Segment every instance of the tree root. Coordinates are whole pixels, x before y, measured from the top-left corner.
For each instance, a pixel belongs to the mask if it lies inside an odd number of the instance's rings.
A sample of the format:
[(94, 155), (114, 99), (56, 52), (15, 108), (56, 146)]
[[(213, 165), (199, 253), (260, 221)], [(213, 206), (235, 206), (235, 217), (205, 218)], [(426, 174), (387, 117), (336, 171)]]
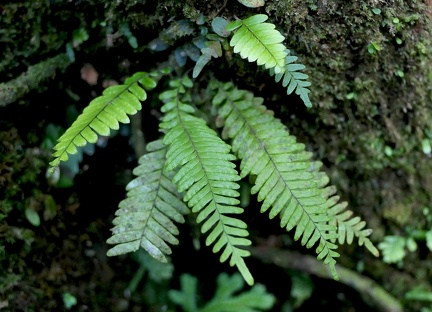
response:
[[(282, 268), (299, 270), (322, 278), (333, 279), (328, 267), (314, 257), (284, 250), (280, 250), (275, 248), (266, 246), (267, 247), (251, 248), (249, 250), (253, 256), (265, 263), (272, 263)], [(340, 278), (340, 282), (353, 288), (360, 293), (362, 297), (382, 311), (389, 312), (402, 312), (403, 308), (400, 302), (392, 296), (374, 281), (367, 277), (361, 275), (340, 265), (335, 265)]]

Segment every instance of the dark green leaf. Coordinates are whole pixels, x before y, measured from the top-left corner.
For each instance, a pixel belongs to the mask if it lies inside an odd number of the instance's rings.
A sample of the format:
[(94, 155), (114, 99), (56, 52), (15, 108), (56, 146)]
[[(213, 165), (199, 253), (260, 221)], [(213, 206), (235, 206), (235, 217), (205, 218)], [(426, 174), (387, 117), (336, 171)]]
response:
[(222, 37), (228, 37), (230, 33), (226, 28), (227, 24), (228, 26), (228, 21), (223, 18), (219, 17), (215, 17), (217, 18), (213, 19), (211, 24), (212, 26), (213, 31), (217, 34)]
[(265, 2), (264, 0), (238, 0), (240, 3), (247, 7), (254, 8), (260, 7), (264, 6)]

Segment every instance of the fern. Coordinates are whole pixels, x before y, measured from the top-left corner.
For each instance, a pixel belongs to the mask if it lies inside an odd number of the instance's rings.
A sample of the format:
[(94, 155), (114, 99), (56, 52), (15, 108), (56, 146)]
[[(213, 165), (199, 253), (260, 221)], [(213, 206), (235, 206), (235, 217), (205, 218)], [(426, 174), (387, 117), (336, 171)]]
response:
[(155, 78), (151, 77), (157, 74), (149, 74), (145, 72), (138, 72), (129, 78), (121, 85), (112, 86), (105, 89), (102, 95), (92, 100), (77, 119), (59, 139), (55, 147), (53, 155), (55, 159), (49, 163), (53, 167), (57, 167), (61, 161), (67, 161), (69, 157), (68, 154), (77, 154), (77, 147), (85, 146), (88, 142), (95, 143), (98, 138), (96, 132), (101, 135), (109, 136), (111, 128), (115, 130), (119, 129), (119, 122), (126, 123), (130, 122), (127, 114), (132, 115), (141, 109), (141, 101), (145, 101), (147, 97), (146, 91), (143, 88), (151, 89), (156, 86)]
[(173, 173), (168, 173), (164, 170), (166, 149), (161, 140), (150, 142), (147, 146), (148, 153), (139, 158), (139, 166), (134, 169), (133, 173), (138, 176), (127, 185), (127, 198), (120, 202), (113, 224), (116, 226), (112, 229), (113, 235), (106, 243), (117, 245), (108, 251), (107, 256), (113, 256), (135, 251), (142, 247), (152, 256), (159, 261), (167, 262), (166, 255), (171, 254), (171, 250), (167, 243), (178, 244), (178, 240), (174, 237), (179, 233), (173, 222), (184, 223), (183, 215), (189, 212), (172, 182)]
[(197, 77), (208, 62), (213, 58), (217, 58), (222, 56), (222, 48), (227, 49), (226, 44), (226, 38), (230, 35), (232, 31), (238, 29), (233, 36), (229, 44), (234, 47), (234, 53), (240, 53), (241, 58), (247, 58), (249, 62), (256, 62), (261, 65), (270, 70), (270, 76), (275, 75), (276, 82), (282, 81), (282, 85), (287, 88), (288, 95), (295, 91), (300, 97), (307, 107), (312, 106), (309, 96), (310, 91), (308, 88), (311, 84), (308, 80), (308, 75), (298, 71), (305, 69), (305, 65), (293, 63), (299, 58), (289, 55), (290, 51), (284, 46), (283, 42), (284, 38), (279, 31), (275, 30), (275, 25), (270, 23), (264, 23), (268, 18), (266, 15), (258, 14), (243, 20), (237, 20), (229, 24), (224, 18), (218, 17), (212, 20), (212, 29), (216, 34), (206, 34), (208, 41), (204, 42), (205, 47), (201, 49), (201, 56), (199, 57), (193, 70), (193, 78)]
[[(356, 236), (359, 246), (364, 245), (374, 256), (379, 257), (379, 251), (370, 240), (369, 237), (372, 232), (372, 229), (365, 229), (366, 223), (359, 217), (353, 217), (353, 212), (349, 210), (346, 210), (347, 202), (339, 202), (340, 197), (335, 194), (337, 189), (333, 186), (328, 186), (322, 192), (327, 199), (328, 213), (331, 219), (330, 224), (337, 226), (338, 236), (338, 242), (340, 245), (346, 243), (351, 244)], [(316, 170), (323, 164), (318, 161), (315, 166)]]
[(232, 161), (236, 158), (230, 153), (230, 146), (225, 143), (206, 125), (204, 120), (193, 115), (195, 109), (190, 105), (182, 102), (181, 98), (185, 93), (185, 88), (190, 88), (192, 84), (191, 80), (186, 77), (182, 80), (170, 81), (170, 86), (174, 88), (160, 93), (160, 99), (166, 103), (161, 107), (165, 115), (160, 127), (166, 131), (164, 143), (168, 145), (166, 168), (169, 171), (176, 168), (180, 168), (173, 178), (173, 182), (177, 185), (178, 191), (185, 192), (184, 199), (194, 213), (198, 213), (197, 218), (197, 223), (203, 223), (201, 229), (203, 233), (209, 232), (206, 242), (207, 246), (214, 244), (213, 249), (215, 253), (224, 248), (219, 261), (223, 262), (230, 258), (230, 266), (236, 265), (242, 275), (249, 284), (253, 285), (253, 279), (245, 263), (243, 258), (250, 255), (249, 252), (240, 248), (252, 244), (247, 238), (248, 234), (245, 223), (229, 215), (242, 213), (243, 209), (236, 207), (240, 202), (237, 198), (239, 194), (236, 190), (240, 186), (236, 183), (240, 179)]
[(378, 247), (380, 248), (383, 254), (383, 261), (386, 263), (397, 263), (401, 261), (405, 258), (406, 254), (405, 248), (407, 244), (407, 240), (405, 237), (394, 235), (389, 236), (385, 236), (383, 241), (379, 243)]
[[(139, 249), (138, 251), (131, 254), (131, 258), (139, 264), (139, 268), (130, 282), (127, 288), (132, 294), (136, 289), (145, 272), (149, 273), (148, 274), (148, 279), (156, 283), (162, 283), (165, 281), (170, 281), (173, 277), (174, 269), (174, 264), (168, 258), (168, 262), (161, 262), (154, 258), (147, 252), (143, 249)], [(155, 286), (150, 283), (150, 287)]]
[[(140, 158), (139, 165), (134, 171), (136, 178), (127, 185), (127, 198), (120, 203), (113, 222), (112, 237), (106, 241), (114, 246), (107, 252), (108, 256), (124, 254), (143, 248), (155, 259), (165, 262), (172, 251), (170, 246), (178, 243), (176, 236), (179, 232), (175, 223), (184, 223), (184, 214), (191, 212), (201, 226), (201, 232), (207, 235), (205, 243), (216, 253), (221, 252), (220, 261), (237, 267), (246, 282), (251, 285), (255, 282), (243, 259), (251, 254), (244, 248), (250, 245), (246, 223), (237, 218), (243, 211), (239, 206), (239, 180), (249, 175), (254, 182), (251, 193), (257, 195), (263, 213), (268, 211), (270, 219), (279, 216), (281, 226), (288, 231), (295, 229), (294, 238), (309, 248), (316, 246), (317, 257), (330, 267), (333, 276), (337, 279), (337, 273), (335, 269), (337, 244), (352, 243), (355, 237), (375, 255), (380, 254), (368, 237), (372, 231), (364, 228), (366, 223), (346, 209), (347, 203), (340, 203), (334, 186), (327, 186), (329, 179), (325, 173), (319, 171), (322, 163), (311, 161), (312, 154), (288, 132), (283, 124), (262, 104), (263, 100), (246, 91), (238, 90), (231, 84), (211, 83), (216, 95), (212, 99), (212, 108), (218, 112), (216, 124), (223, 127), (222, 139), (206, 123), (192, 104), (192, 82), (186, 75), (183, 79), (171, 80), (168, 89), (159, 94), (163, 116), (160, 129), (164, 134), (163, 139), (147, 144), (148, 153)], [(229, 23), (219, 16), (212, 21), (213, 34), (207, 34), (206, 26), (200, 26), (200, 34), (192, 40), (175, 49), (170, 59), (181, 67), (186, 66), (187, 57), (197, 62), (191, 74), (196, 78), (211, 59), (222, 57), (230, 47), (244, 59), (270, 70), (270, 74), (287, 89), (287, 94), (296, 93), (310, 107), (308, 76), (301, 72), (305, 67), (296, 63), (297, 57), (291, 55), (283, 43), (285, 37), (270, 23), (266, 23), (267, 15), (260, 14)], [(111, 130), (119, 128), (119, 123), (129, 123), (129, 116), (141, 109), (141, 102), (147, 99), (146, 90), (155, 88), (159, 73), (140, 72), (125, 80), (124, 84), (107, 88), (100, 97), (94, 99), (68, 130), (60, 138), (54, 149), (54, 159), (50, 164), (54, 168), (77, 152), (77, 148), (97, 141), (99, 135), (109, 135)], [(252, 305), (254, 297), (263, 295), (262, 289), (237, 301), (230, 296), (237, 290), (238, 279), (223, 277), (216, 298), (201, 311), (224, 311), (227, 306), (238, 310), (251, 311), (265, 306)], [(149, 48), (158, 51), (165, 50), (180, 39), (198, 33), (193, 23), (183, 20), (174, 23), (157, 38), (148, 44)], [(183, 302), (194, 312), (197, 308), (190, 298)], [(240, 159), (240, 175), (233, 162)], [(230, 139), (230, 145), (222, 140)]]
[(217, 287), (216, 292), (212, 300), (199, 309), (197, 299), (197, 289), (198, 282), (197, 278), (188, 274), (183, 274), (180, 279), (181, 286), (181, 290), (173, 290), (169, 291), (169, 297), (173, 302), (182, 307), (182, 310), (186, 312), (237, 312), (235, 311), (248, 312), (265, 311), (270, 309), (274, 305), (275, 297), (267, 292), (264, 286), (259, 284), (253, 286), (250, 290), (241, 292), (237, 294), (244, 286), (244, 282), (239, 274), (235, 274), (231, 277), (222, 272), (217, 278)]
[(269, 17), (263, 14), (258, 14), (243, 20), (237, 20), (227, 25), (226, 28), (229, 32), (238, 29), (230, 41), (230, 45), (234, 47), (234, 53), (240, 53), (241, 58), (247, 58), (249, 62), (257, 62), (258, 65), (263, 65), (268, 69), (273, 68), (276, 73), (284, 72), (285, 64), (285, 59), (287, 55), (286, 48), (283, 43), (284, 38), (280, 32), (275, 29), (275, 25), (270, 23), (264, 23)]
[(254, 98), (252, 94), (233, 88), (232, 84), (225, 84), (213, 99), (213, 105), (220, 107), (218, 111), (224, 123), (223, 136), (232, 139), (232, 148), (241, 160), (240, 171), (240, 176), (244, 177), (249, 174), (256, 176), (255, 183), (250, 193), (258, 193), (258, 200), (262, 202), (261, 212), (267, 211), (270, 207), (270, 219), (280, 214), (281, 224), (288, 231), (296, 227), (294, 237), (295, 241), (301, 238), (301, 243), (309, 248), (318, 243), (316, 251), (319, 259), (324, 259), (324, 263), (329, 265), (334, 277), (338, 278), (335, 268), (336, 259), (339, 255), (335, 250), (338, 246), (331, 241), (338, 237), (335, 226), (329, 224), (330, 218), (327, 212), (326, 201), (320, 184), (315, 181), (313, 173), (309, 172), (311, 153), (304, 151), (304, 145), (297, 143), (294, 137), (289, 135), (282, 123), (273, 117), (262, 104), (262, 98)]
[[(274, 69), (270, 69), (270, 74), (271, 76), (275, 75), (275, 81), (278, 82), (282, 80), (282, 85), (287, 88), (287, 95), (291, 94), (295, 90), (296, 95), (299, 95), (302, 100), (307, 107), (313, 107), (309, 97), (310, 90), (307, 88), (312, 84), (307, 80), (309, 76), (298, 71), (305, 69), (305, 65), (293, 63), (298, 59), (296, 56), (287, 55), (286, 59), (285, 72), (275, 73)], [(287, 50), (287, 54), (289, 54), (289, 50)]]

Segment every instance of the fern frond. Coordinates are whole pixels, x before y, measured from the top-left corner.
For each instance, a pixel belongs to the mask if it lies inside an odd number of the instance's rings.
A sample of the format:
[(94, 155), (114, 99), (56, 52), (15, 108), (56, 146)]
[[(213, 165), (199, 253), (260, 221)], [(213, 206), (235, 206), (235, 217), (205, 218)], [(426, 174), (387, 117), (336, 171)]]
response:
[[(358, 240), (359, 247), (360, 246), (364, 245), (374, 256), (379, 257), (379, 251), (370, 240), (369, 237), (372, 232), (372, 229), (365, 229), (366, 223), (359, 217), (353, 217), (353, 212), (349, 210), (346, 210), (347, 202), (339, 202), (340, 197), (336, 195), (336, 187), (332, 186), (329, 186), (322, 190), (327, 199), (328, 213), (331, 219), (329, 223), (335, 225), (337, 229), (338, 236), (337, 240), (340, 245), (346, 243), (351, 244), (355, 236)], [(313, 167), (319, 168), (322, 164), (319, 162)]]
[(105, 89), (102, 95), (92, 100), (77, 119), (59, 139), (57, 144), (54, 148), (55, 151), (53, 155), (55, 159), (49, 163), (52, 167), (56, 167), (62, 161), (67, 161), (69, 157), (68, 154), (77, 154), (77, 147), (85, 146), (88, 142), (93, 143), (97, 142), (98, 137), (96, 133), (106, 136), (110, 134), (110, 129), (119, 130), (119, 122), (124, 123), (129, 123), (130, 121), (127, 115), (132, 115), (141, 109), (141, 101), (145, 101), (147, 97), (146, 91), (143, 88), (151, 89), (155, 87), (156, 83), (149, 73), (139, 72), (128, 78), (122, 85), (111, 86)]
[(275, 303), (275, 296), (267, 292), (264, 285), (259, 284), (255, 285), (250, 289), (246, 291), (242, 290), (244, 283), (241, 276), (237, 273), (230, 277), (225, 273), (221, 273), (217, 278), (217, 285), (214, 297), (202, 307), (198, 307), (197, 299), (199, 295), (197, 278), (188, 274), (182, 274), (180, 278), (181, 290), (170, 290), (168, 296), (173, 302), (181, 307), (184, 312), (228, 312), (232, 311), (251, 312), (265, 311), (270, 309)]
[(189, 212), (175, 186), (172, 182), (173, 173), (167, 173), (164, 169), (167, 149), (160, 140), (149, 143), (147, 147), (148, 153), (139, 158), (139, 165), (132, 172), (138, 176), (127, 185), (127, 198), (121, 201), (114, 220), (113, 236), (107, 240), (107, 243), (117, 245), (106, 252), (109, 257), (135, 251), (142, 247), (152, 256), (159, 261), (167, 262), (166, 255), (171, 254), (171, 250), (167, 243), (175, 245), (179, 243), (176, 237), (178, 230), (173, 222), (184, 223), (183, 215)]
[(194, 107), (181, 101), (186, 88), (192, 87), (192, 82), (186, 77), (182, 80), (171, 81), (170, 84), (174, 89), (163, 92), (160, 97), (165, 103), (161, 110), (166, 114), (160, 127), (167, 132), (163, 142), (168, 145), (166, 169), (169, 171), (175, 168), (180, 168), (172, 180), (180, 192), (185, 192), (184, 199), (193, 212), (197, 214), (197, 222), (202, 224), (201, 229), (202, 233), (209, 233), (206, 240), (206, 246), (214, 244), (212, 252), (216, 253), (223, 249), (220, 261), (223, 262), (230, 259), (230, 266), (236, 265), (248, 284), (253, 284), (253, 279), (245, 263), (243, 258), (251, 254), (247, 251), (240, 248), (252, 244), (247, 238), (248, 234), (245, 223), (230, 215), (243, 213), (243, 209), (236, 206), (240, 203), (237, 197), (241, 194), (236, 190), (240, 187), (237, 182), (240, 178), (232, 162), (236, 157), (230, 153), (230, 146), (223, 142), (212, 129), (208, 127), (203, 119), (194, 116)]
[(257, 14), (243, 20), (237, 20), (228, 24), (226, 28), (229, 32), (238, 29), (230, 41), (230, 45), (234, 47), (234, 52), (239, 53), (242, 58), (247, 58), (249, 62), (257, 62), (258, 65), (263, 65), (268, 69), (273, 68), (276, 73), (284, 72), (285, 64), (285, 59), (287, 55), (286, 48), (283, 43), (284, 39), (283, 35), (275, 29), (275, 25), (270, 23), (264, 23), (268, 18), (268, 16), (263, 14)]
[[(291, 94), (295, 90), (296, 95), (299, 95), (302, 100), (307, 107), (312, 107), (309, 97), (310, 90), (308, 88), (311, 84), (308, 80), (309, 76), (298, 71), (305, 69), (305, 65), (293, 63), (299, 58), (295, 56), (288, 55), (286, 58), (286, 63), (284, 72), (275, 73), (275, 69), (270, 69), (270, 74), (271, 76), (275, 75), (275, 81), (278, 82), (282, 79), (282, 85), (287, 88), (287, 95)], [(287, 50), (287, 54), (289, 54), (289, 50)]]
[(264, 311), (271, 309), (276, 300), (275, 296), (267, 292), (265, 286), (261, 284), (257, 284), (247, 291), (240, 291), (244, 287), (244, 283), (240, 275), (236, 273), (232, 276), (229, 276), (225, 273), (221, 273), (217, 278), (217, 288), (214, 297), (199, 311), (203, 312), (227, 311), (227, 307), (231, 311), (253, 312)]
[(337, 237), (336, 227), (328, 223), (330, 218), (327, 212), (327, 201), (322, 188), (309, 170), (312, 154), (305, 151), (305, 145), (296, 142), (295, 137), (291, 136), (280, 121), (274, 118), (270, 112), (262, 105), (263, 99), (254, 97), (251, 93), (233, 88), (232, 83), (219, 86), (219, 90), (213, 101), (213, 105), (218, 107), (219, 116), (224, 121), (223, 136), (232, 139), (232, 150), (241, 159), (240, 172), (241, 177), (251, 174), (257, 177), (251, 190), (253, 194), (258, 192), (258, 200), (262, 202), (261, 212), (267, 211), (270, 207), (270, 219), (279, 214), (281, 220), (280, 225), (288, 231), (296, 227), (294, 237), (295, 241), (301, 238), (301, 243), (309, 248), (318, 243), (316, 251), (319, 259), (324, 259), (324, 263), (329, 265), (334, 277), (338, 278), (335, 268), (336, 259), (339, 255), (335, 250), (338, 246), (331, 241)]

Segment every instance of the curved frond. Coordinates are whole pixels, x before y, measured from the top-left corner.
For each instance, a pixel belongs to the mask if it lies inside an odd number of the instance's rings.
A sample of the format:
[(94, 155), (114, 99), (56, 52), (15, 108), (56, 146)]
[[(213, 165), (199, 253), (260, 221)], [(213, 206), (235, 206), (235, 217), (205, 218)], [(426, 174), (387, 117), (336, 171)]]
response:
[(266, 69), (273, 68), (276, 73), (283, 72), (285, 67), (285, 57), (287, 56), (286, 49), (283, 43), (284, 38), (280, 32), (275, 29), (275, 25), (270, 23), (264, 23), (268, 18), (268, 16), (263, 14), (257, 14), (243, 20), (237, 20), (227, 25), (227, 30), (230, 31), (237, 29), (229, 44), (234, 47), (234, 53), (240, 53), (241, 58), (247, 58), (249, 62), (257, 62), (258, 65), (264, 65)]
[[(379, 251), (370, 240), (369, 237), (373, 230), (365, 228), (366, 222), (359, 217), (353, 217), (353, 212), (349, 210), (346, 210), (347, 202), (339, 202), (340, 197), (336, 195), (336, 187), (332, 186), (329, 186), (322, 190), (327, 199), (328, 213), (331, 219), (329, 223), (335, 225), (337, 228), (338, 237), (337, 239), (339, 244), (345, 244), (343, 243), (352, 244), (354, 237), (356, 237), (360, 246), (364, 245), (374, 256), (379, 257)], [(322, 164), (319, 162), (313, 167), (319, 168)]]
[(167, 262), (166, 255), (171, 254), (171, 250), (167, 243), (172, 244), (179, 244), (177, 239), (178, 229), (173, 222), (184, 223), (183, 215), (189, 212), (175, 186), (171, 181), (174, 173), (167, 173), (164, 169), (167, 149), (161, 140), (150, 142), (147, 146), (148, 153), (139, 158), (139, 165), (132, 172), (138, 176), (127, 185), (127, 198), (121, 201), (114, 220), (113, 236), (107, 240), (108, 244), (117, 244), (106, 253), (109, 257), (135, 251), (141, 247), (159, 261)]
[(55, 151), (53, 155), (55, 159), (49, 163), (52, 167), (56, 167), (62, 161), (67, 161), (69, 157), (68, 154), (77, 154), (77, 147), (85, 146), (88, 142), (93, 143), (97, 142), (98, 137), (97, 133), (105, 136), (109, 135), (111, 128), (115, 130), (119, 129), (119, 122), (124, 123), (129, 123), (130, 121), (127, 115), (132, 115), (141, 109), (141, 101), (146, 100), (147, 96), (146, 92), (144, 88), (150, 89), (155, 87), (156, 83), (149, 73), (139, 72), (130, 77), (121, 85), (111, 86), (104, 90), (102, 95), (92, 100), (77, 119), (59, 139), (57, 144), (54, 148)]
[[(313, 107), (309, 97), (310, 90), (307, 88), (312, 84), (307, 80), (309, 76), (298, 71), (305, 69), (305, 65), (293, 63), (299, 58), (295, 56), (288, 55), (286, 58), (286, 63), (284, 71), (275, 74), (274, 70), (270, 68), (270, 74), (271, 76), (275, 75), (275, 81), (278, 82), (282, 80), (282, 85), (287, 88), (287, 95), (291, 94), (295, 90), (296, 95), (299, 95), (302, 100), (307, 107)], [(287, 50), (287, 54), (289, 54), (289, 50)]]
[(336, 226), (329, 224), (330, 218), (327, 212), (327, 200), (321, 185), (310, 171), (312, 153), (305, 151), (305, 145), (296, 142), (295, 137), (291, 136), (280, 121), (274, 118), (272, 114), (262, 105), (263, 99), (254, 97), (251, 93), (233, 88), (232, 84), (218, 85), (219, 90), (212, 103), (219, 108), (219, 116), (224, 120), (223, 136), (232, 139), (232, 148), (241, 160), (240, 171), (241, 178), (251, 174), (257, 177), (250, 192), (258, 194), (258, 200), (262, 202), (261, 213), (269, 210), (270, 218), (280, 215), (280, 225), (288, 231), (295, 228), (294, 240), (300, 240), (308, 249), (318, 243), (316, 250), (319, 259), (323, 259), (325, 264), (328, 264), (334, 277), (338, 278), (335, 269), (336, 259), (339, 255), (335, 250), (338, 246), (331, 241), (338, 237)]
[(219, 261), (223, 262), (230, 259), (230, 266), (236, 265), (248, 284), (253, 284), (253, 279), (245, 263), (243, 258), (251, 254), (247, 251), (240, 248), (251, 244), (250, 240), (246, 238), (248, 234), (245, 223), (232, 216), (244, 212), (241, 208), (237, 207), (239, 194), (237, 190), (239, 186), (237, 182), (240, 178), (232, 162), (236, 157), (230, 153), (230, 146), (221, 140), (214, 131), (207, 126), (204, 120), (193, 115), (194, 110), (192, 106), (183, 102), (181, 98), (186, 88), (193, 84), (187, 77), (182, 80), (171, 81), (170, 84), (174, 89), (163, 92), (160, 97), (165, 103), (161, 110), (165, 113), (161, 126), (166, 132), (164, 142), (169, 148), (166, 156), (167, 160), (166, 167), (168, 171), (179, 168), (173, 179), (179, 191), (185, 193), (184, 199), (193, 212), (197, 214), (197, 222), (202, 224), (201, 229), (202, 233), (207, 233), (206, 246), (213, 245), (213, 252), (223, 251)]

